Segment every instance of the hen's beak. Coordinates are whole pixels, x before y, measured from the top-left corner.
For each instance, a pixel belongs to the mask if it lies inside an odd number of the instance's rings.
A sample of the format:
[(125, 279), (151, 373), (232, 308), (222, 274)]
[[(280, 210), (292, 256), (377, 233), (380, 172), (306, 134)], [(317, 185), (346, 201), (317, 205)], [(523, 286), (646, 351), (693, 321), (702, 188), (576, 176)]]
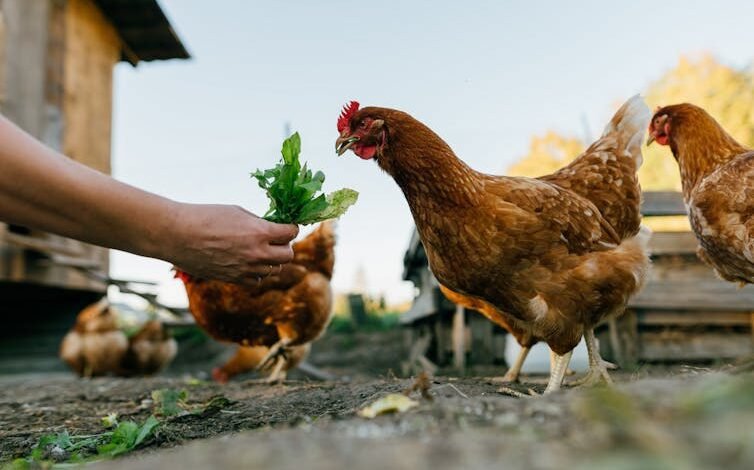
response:
[(359, 140), (359, 136), (340, 136), (336, 141), (335, 147), (337, 155), (340, 156), (344, 153), (355, 143)]
[(655, 141), (656, 137), (654, 133), (655, 132), (650, 132), (646, 142), (646, 146), (648, 146), (652, 144)]

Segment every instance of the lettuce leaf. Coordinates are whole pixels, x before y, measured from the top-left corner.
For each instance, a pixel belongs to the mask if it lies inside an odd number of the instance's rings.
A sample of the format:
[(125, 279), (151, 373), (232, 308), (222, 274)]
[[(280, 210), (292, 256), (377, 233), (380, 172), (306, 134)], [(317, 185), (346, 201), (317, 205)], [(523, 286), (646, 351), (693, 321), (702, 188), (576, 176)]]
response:
[(358, 192), (348, 188), (326, 194), (319, 194), (326, 177), (321, 171), (312, 172), (305, 163), (302, 167), (299, 159), (301, 143), (299, 133), (295, 133), (285, 140), (281, 149), (282, 159), (271, 169), (256, 171), (250, 175), (257, 180), (259, 186), (265, 190), (271, 205), (263, 217), (271, 222), (300, 224), (305, 225), (339, 217), (345, 213), (347, 209), (357, 201)]

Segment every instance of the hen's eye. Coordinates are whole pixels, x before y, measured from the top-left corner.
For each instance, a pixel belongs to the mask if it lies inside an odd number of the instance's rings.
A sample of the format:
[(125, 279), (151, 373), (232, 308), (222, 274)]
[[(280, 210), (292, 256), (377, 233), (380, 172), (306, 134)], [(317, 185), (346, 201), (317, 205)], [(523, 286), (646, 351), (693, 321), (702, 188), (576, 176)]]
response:
[(361, 121), (359, 125), (360, 128), (364, 129), (368, 126), (367, 125), (366, 121)]

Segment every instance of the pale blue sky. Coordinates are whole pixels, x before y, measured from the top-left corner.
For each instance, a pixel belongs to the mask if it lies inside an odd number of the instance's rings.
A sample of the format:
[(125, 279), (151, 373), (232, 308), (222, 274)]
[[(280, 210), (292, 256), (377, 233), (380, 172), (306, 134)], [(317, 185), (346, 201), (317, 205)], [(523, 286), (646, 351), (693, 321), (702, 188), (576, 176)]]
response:
[[(286, 121), (302, 135), (304, 158), (327, 174), (326, 189), (348, 186), (361, 192), (360, 201), (341, 219), (334, 286), (340, 291), (349, 289), (358, 266), (365, 266), (369, 288), (394, 300), (411, 298), (411, 285), (401, 281), (402, 259), (413, 222), (397, 185), (371, 162), (363, 162), (349, 153), (340, 159), (334, 154), (335, 124), (340, 107), (348, 100), (406, 110), (438, 132), (464, 160), (479, 170), (498, 173), (526, 151), (531, 136), (549, 129), (584, 136), (583, 115), (596, 135), (617, 102), (639, 92), (677, 62), (679, 55), (709, 51), (725, 62), (741, 67), (752, 61), (754, 2), (721, 2), (641, 1), (637, 2), (411, 1), (350, 2), (322, 1), (161, 0), (162, 5), (194, 59), (116, 67), (114, 139), (114, 173), (119, 179), (169, 197), (185, 201), (240, 204), (259, 214), (267, 210), (266, 198), (247, 175), (257, 167), (270, 167), (277, 159)], [(160, 281), (164, 301), (185, 304), (181, 285), (171, 279), (168, 264), (116, 252), (113, 257), (113, 275)]]

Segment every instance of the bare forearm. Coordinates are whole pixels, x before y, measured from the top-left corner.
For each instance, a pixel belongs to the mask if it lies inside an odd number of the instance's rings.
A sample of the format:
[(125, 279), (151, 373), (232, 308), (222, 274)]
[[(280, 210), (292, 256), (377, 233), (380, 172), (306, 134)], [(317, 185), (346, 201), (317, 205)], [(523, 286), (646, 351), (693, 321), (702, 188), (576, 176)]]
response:
[(5, 119), (0, 116), (0, 215), (0, 219), (49, 231), (88, 242), (150, 256), (156, 256), (162, 233), (170, 224), (166, 219), (177, 204), (164, 198), (139, 190), (75, 162), (45, 147), (21, 131)]
[(44, 146), (0, 116), (0, 220), (23, 225), (99, 245), (166, 260), (199, 277), (239, 282), (257, 279), (259, 273), (270, 274), (273, 269), (272, 264), (287, 263), (294, 257), (290, 242), (298, 233), (297, 226), (270, 223), (237, 206), (180, 203), (137, 189), (71, 160)]

